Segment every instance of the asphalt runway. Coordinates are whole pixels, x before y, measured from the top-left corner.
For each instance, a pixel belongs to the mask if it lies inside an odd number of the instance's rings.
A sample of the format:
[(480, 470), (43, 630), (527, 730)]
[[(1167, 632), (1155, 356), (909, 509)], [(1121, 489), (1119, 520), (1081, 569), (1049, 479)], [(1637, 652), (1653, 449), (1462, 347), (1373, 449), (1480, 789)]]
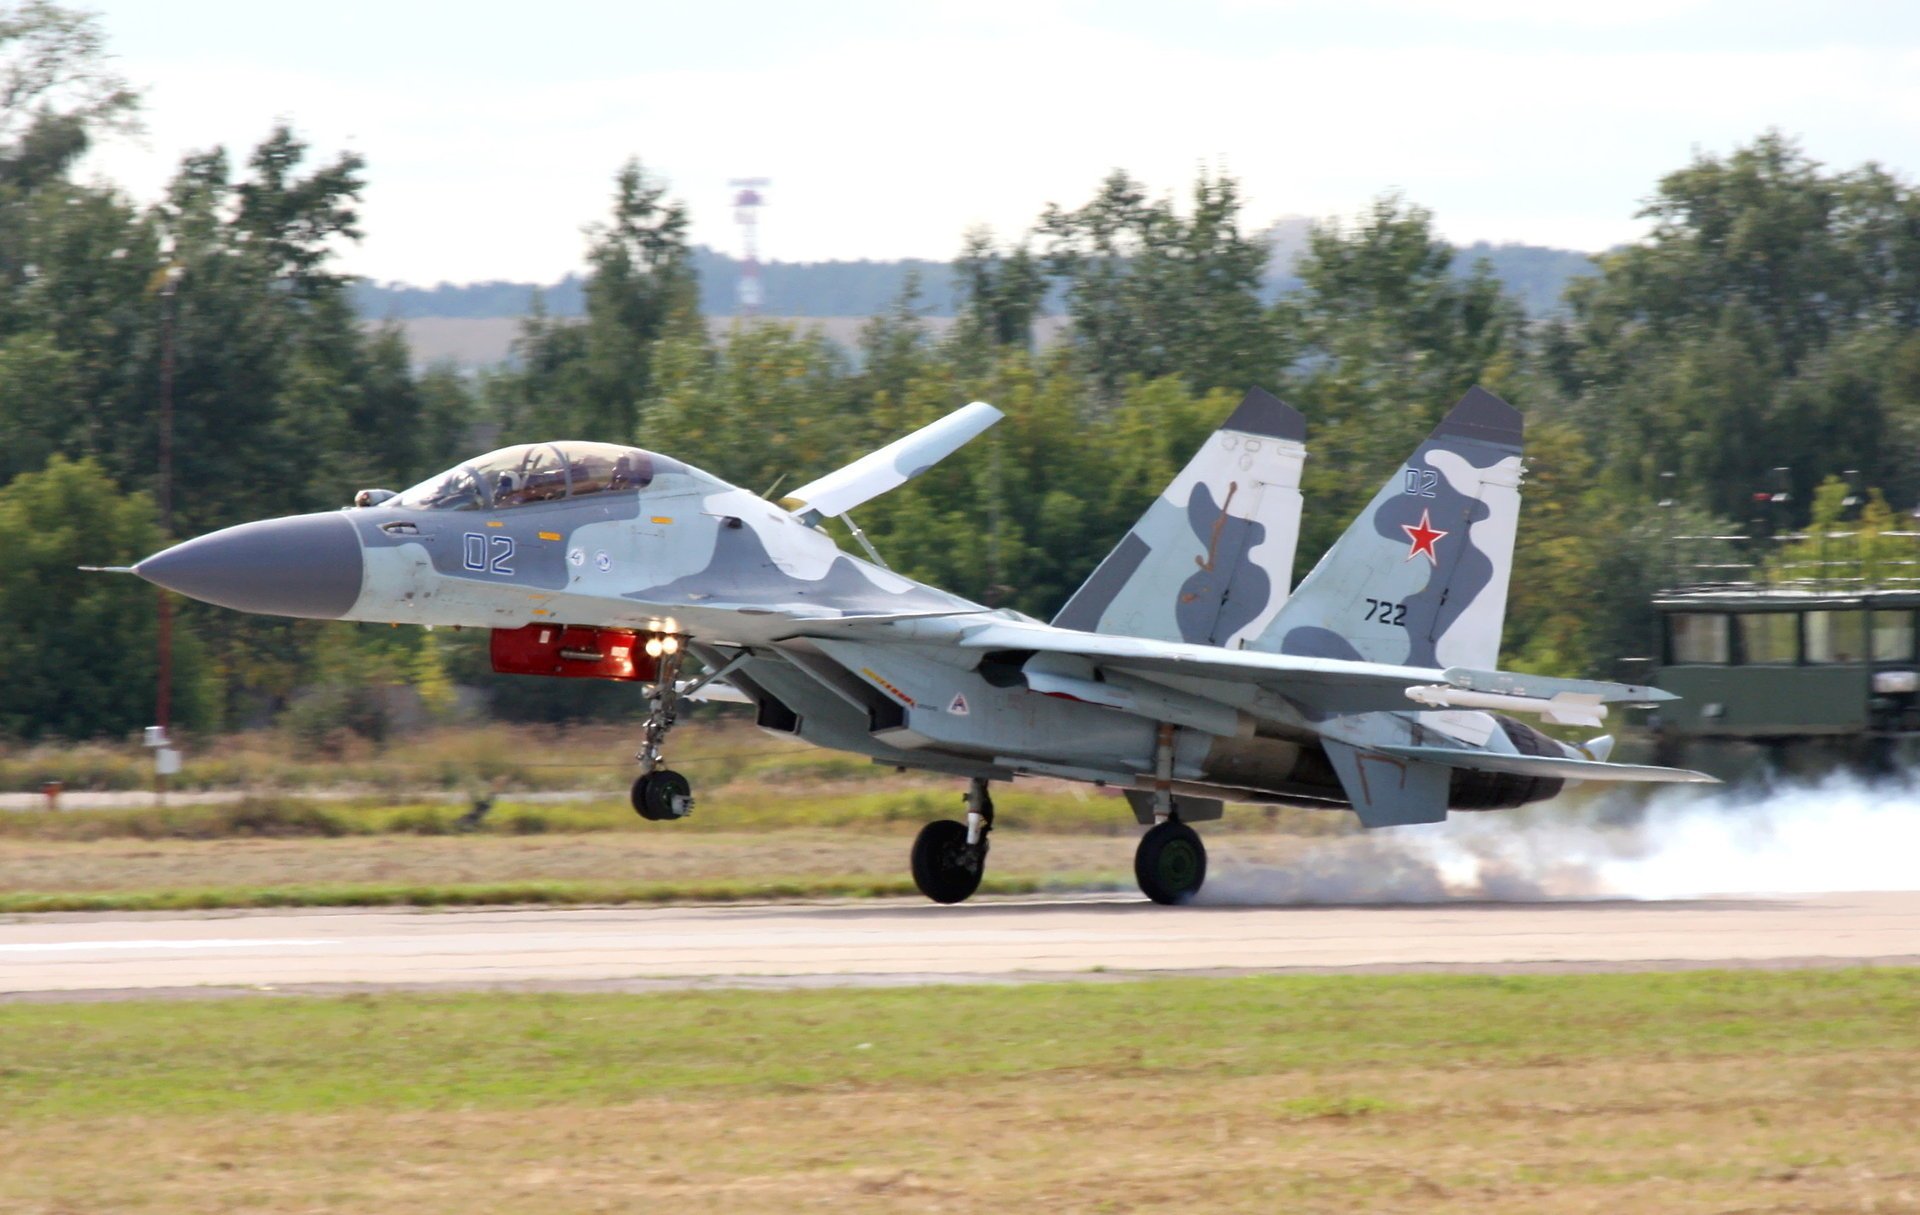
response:
[(818, 986), (1303, 971), (1522, 971), (1920, 963), (1920, 892), (1734, 898), (1667, 902), (1570, 902), (1348, 907), (1162, 907), (1120, 898), (988, 901), (951, 908), (911, 902), (653, 908), (318, 911), (14, 916), (0, 921), (0, 999), (24, 1000), (226, 995), (439, 987), (634, 990), (695, 986)]

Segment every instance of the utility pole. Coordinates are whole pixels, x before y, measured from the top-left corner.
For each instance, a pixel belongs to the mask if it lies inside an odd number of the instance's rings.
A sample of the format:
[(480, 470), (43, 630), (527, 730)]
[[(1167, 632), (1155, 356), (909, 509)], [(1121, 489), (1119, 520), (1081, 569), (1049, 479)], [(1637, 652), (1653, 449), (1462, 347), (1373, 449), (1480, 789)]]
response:
[[(157, 498), (163, 539), (172, 540), (174, 332), (177, 306), (177, 288), (183, 272), (177, 261), (166, 268), (161, 289), (158, 466)], [(169, 776), (178, 769), (179, 753), (173, 749), (170, 728), (172, 659), (172, 604), (169, 591), (157, 587), (157, 642), (158, 650), (155, 725), (148, 733), (146, 743), (154, 752), (156, 801), (164, 801)]]

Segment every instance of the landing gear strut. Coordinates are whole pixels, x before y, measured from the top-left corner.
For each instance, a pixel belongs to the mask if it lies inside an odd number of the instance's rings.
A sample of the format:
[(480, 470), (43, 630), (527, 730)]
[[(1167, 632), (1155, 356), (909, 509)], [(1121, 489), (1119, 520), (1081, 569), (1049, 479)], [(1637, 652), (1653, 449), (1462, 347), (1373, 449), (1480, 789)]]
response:
[(658, 673), (652, 686), (648, 714), (643, 727), (643, 744), (636, 756), (642, 770), (631, 787), (631, 801), (634, 808), (645, 820), (660, 821), (683, 818), (692, 813), (694, 802), (689, 782), (683, 775), (664, 767), (663, 749), (676, 718), (681, 693), (677, 683), (683, 652), (676, 638), (674, 644), (659, 655)]
[(926, 897), (938, 903), (953, 904), (963, 901), (976, 892), (985, 873), (989, 834), (992, 828), (993, 808), (985, 779), (972, 780), (966, 797), (967, 821), (939, 820), (925, 825), (916, 838), (911, 853), (911, 869), (916, 886)]
[(1172, 791), (1175, 727), (1167, 722), (1158, 727), (1156, 739), (1153, 806), (1154, 824), (1142, 837), (1136, 850), (1135, 873), (1140, 889), (1154, 902), (1169, 906), (1190, 901), (1204, 883), (1206, 872), (1206, 851), (1198, 834), (1178, 819)]

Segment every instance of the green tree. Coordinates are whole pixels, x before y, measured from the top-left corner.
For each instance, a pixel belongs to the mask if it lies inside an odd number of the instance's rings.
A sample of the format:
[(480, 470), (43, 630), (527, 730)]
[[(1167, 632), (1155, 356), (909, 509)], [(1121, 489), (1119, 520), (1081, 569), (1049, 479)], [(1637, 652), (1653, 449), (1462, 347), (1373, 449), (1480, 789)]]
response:
[[(123, 734), (153, 722), (157, 673), (155, 589), (127, 576), (79, 571), (81, 564), (128, 564), (152, 553), (161, 543), (150, 498), (118, 492), (99, 464), (54, 456), (43, 470), (22, 474), (0, 490), (0, 533), (10, 538), (0, 582), (0, 615), (9, 625), (0, 635), (0, 734), (24, 738), (49, 736), (76, 739)], [(205, 726), (215, 721), (215, 695), (201, 650), (190, 633), (174, 638), (173, 717), (185, 727)]]
[(1046, 273), (1025, 242), (1003, 252), (995, 244), (990, 230), (976, 227), (965, 234), (962, 251), (954, 264), (954, 281), (959, 300), (963, 344), (981, 341), (993, 347), (1031, 350), (1033, 325), (1048, 291)]
[(1198, 391), (1219, 387), (1240, 390), (1271, 381), (1290, 362), (1259, 296), (1268, 254), (1265, 244), (1241, 231), (1239, 185), (1231, 176), (1200, 174), (1192, 188), (1190, 213), (1182, 216), (1170, 199), (1151, 200), (1140, 183), (1116, 169), (1087, 204), (1071, 210), (1050, 203), (1038, 223), (1046, 272), (1064, 282), (1074, 345), (1104, 404), (1117, 400), (1128, 376), (1148, 380), (1176, 374)]
[(18, 288), (33, 263), (23, 236), (34, 200), (43, 190), (66, 191), (68, 173), (100, 131), (130, 128), (139, 100), (121, 79), (105, 68), (104, 37), (94, 15), (39, 0), (0, 6), (0, 297)]
[(1308, 415), (1315, 458), (1307, 465), (1303, 488), (1310, 504), (1300, 548), (1311, 562), (1339, 535), (1389, 471), (1468, 389), (1477, 383), (1511, 398), (1524, 384), (1519, 375), (1521, 316), (1483, 263), (1464, 279), (1452, 273), (1453, 250), (1433, 229), (1431, 213), (1389, 194), (1353, 222), (1316, 224), (1296, 269), (1304, 286), (1275, 307), (1278, 321), (1302, 356), (1285, 383), (1285, 394)]
[(542, 308), (529, 318), (515, 347), (522, 366), (494, 378), (487, 393), (507, 431), (518, 438), (587, 438), (621, 443), (634, 440), (644, 404), (653, 394), (655, 346), (670, 334), (698, 332), (697, 289), (687, 237), (688, 216), (684, 204), (666, 199), (666, 186), (632, 158), (617, 172), (610, 219), (588, 228), (590, 272), (585, 287), (586, 319), (578, 324), (550, 319)]
[(1920, 431), (1920, 391), (1903, 369), (1920, 313), (1920, 193), (1874, 164), (1834, 173), (1810, 159), (1792, 140), (1773, 131), (1724, 157), (1705, 155), (1663, 179), (1642, 214), (1655, 225), (1648, 239), (1601, 257), (1601, 276), (1576, 282), (1569, 292), (1572, 320), (1545, 336), (1542, 365), (1608, 450), (1605, 475), (1626, 490), (1650, 494), (1662, 473), (1675, 472), (1687, 499), (1734, 518), (1776, 465), (1790, 467), (1797, 522), (1803, 522), (1821, 479), (1850, 466), (1907, 502), (1920, 492), (1920, 473), (1907, 440)]

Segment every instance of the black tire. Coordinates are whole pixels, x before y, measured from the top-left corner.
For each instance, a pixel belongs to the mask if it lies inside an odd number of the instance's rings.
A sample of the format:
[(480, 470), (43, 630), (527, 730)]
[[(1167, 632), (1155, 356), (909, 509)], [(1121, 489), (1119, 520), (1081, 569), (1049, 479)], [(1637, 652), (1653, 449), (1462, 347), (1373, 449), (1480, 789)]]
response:
[(926, 824), (918, 834), (911, 850), (911, 871), (917, 888), (932, 901), (944, 904), (954, 904), (964, 901), (977, 891), (984, 874), (987, 849), (985, 839), (975, 846), (967, 845), (967, 825), (953, 820), (939, 820)]
[(691, 800), (691, 785), (685, 777), (674, 771), (662, 769), (635, 779), (631, 791), (631, 802), (637, 814), (650, 821), (667, 821), (685, 816), (675, 812), (675, 800), (682, 797)]
[(1154, 826), (1143, 835), (1136, 850), (1135, 866), (1136, 878), (1141, 889), (1152, 901), (1166, 906), (1189, 902), (1203, 885), (1206, 874), (1206, 852), (1200, 837), (1189, 827), (1175, 820), (1170, 820)]

